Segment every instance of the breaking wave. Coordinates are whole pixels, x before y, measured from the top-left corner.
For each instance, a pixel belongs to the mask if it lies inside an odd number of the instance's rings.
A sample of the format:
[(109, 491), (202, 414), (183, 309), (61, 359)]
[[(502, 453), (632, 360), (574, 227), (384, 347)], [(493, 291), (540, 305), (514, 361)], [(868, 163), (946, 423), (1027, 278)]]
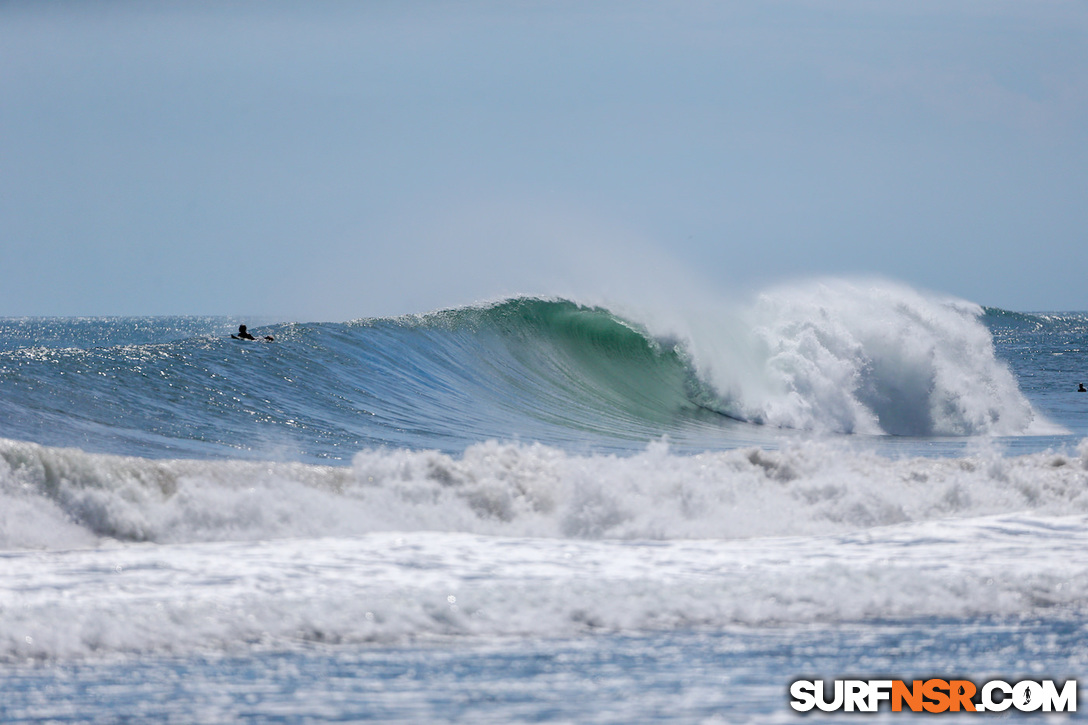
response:
[[(567, 300), (525, 297), (422, 315), (336, 323), (284, 324), (261, 329), (276, 336), (276, 344), (237, 342), (222, 334), (184, 337), (168, 341), (135, 342), (132, 335), (155, 324), (125, 326), (125, 344), (18, 347), (0, 353), (0, 436), (95, 451), (153, 457), (216, 457), (345, 462), (362, 449), (385, 446), (459, 453), (470, 445), (492, 439), (534, 441), (571, 450), (632, 452), (663, 436), (687, 452), (772, 442), (767, 431), (787, 429), (833, 434), (916, 436), (1016, 435), (1060, 432), (1034, 412), (1005, 363), (998, 359), (980, 307), (894, 285), (832, 281), (770, 290), (746, 308), (675, 311), (606, 308)], [(98, 328), (80, 334), (96, 340), (110, 336)]]
[(809, 442), (774, 451), (746, 448), (688, 456), (673, 454), (660, 442), (633, 456), (577, 455), (539, 444), (477, 443), (456, 457), (435, 451), (373, 450), (358, 453), (350, 467), (234, 461), (153, 460), (97, 454), (0, 440), (0, 548), (66, 548), (95, 545), (104, 539), (165, 544), (230, 540), (255, 540), (309, 536), (352, 536), (388, 531), (427, 531), (542, 538), (654, 540), (832, 534), (885, 525), (1030, 511), (1052, 514), (1088, 513), (1088, 444), (1082, 443), (1077, 454), (1047, 452), (1008, 457), (986, 449), (959, 459), (906, 458), (894, 460), (832, 442)]

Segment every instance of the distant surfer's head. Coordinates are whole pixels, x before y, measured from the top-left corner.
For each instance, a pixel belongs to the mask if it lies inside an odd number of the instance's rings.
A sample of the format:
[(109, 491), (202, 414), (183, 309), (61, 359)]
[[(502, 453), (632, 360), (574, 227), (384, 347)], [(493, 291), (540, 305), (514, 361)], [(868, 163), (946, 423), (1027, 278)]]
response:
[(239, 324), (239, 332), (244, 334), (247, 330), (247, 326), (245, 324), (241, 324), (240, 326)]

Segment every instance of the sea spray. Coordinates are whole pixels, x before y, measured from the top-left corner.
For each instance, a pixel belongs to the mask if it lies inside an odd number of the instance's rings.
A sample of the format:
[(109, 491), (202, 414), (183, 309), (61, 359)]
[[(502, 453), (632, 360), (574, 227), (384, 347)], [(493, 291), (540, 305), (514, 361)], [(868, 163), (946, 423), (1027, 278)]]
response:
[(698, 335), (687, 339), (695, 367), (717, 392), (721, 411), (739, 419), (779, 427), (823, 432), (931, 436), (1010, 435), (1032, 432), (1051, 433), (1061, 430), (1036, 415), (1005, 363), (997, 359), (990, 332), (981, 321), (982, 308), (962, 300), (921, 292), (893, 283), (829, 280), (782, 287), (763, 292), (753, 304), (723, 316), (724, 342), (716, 339), (712, 325), (702, 320)]

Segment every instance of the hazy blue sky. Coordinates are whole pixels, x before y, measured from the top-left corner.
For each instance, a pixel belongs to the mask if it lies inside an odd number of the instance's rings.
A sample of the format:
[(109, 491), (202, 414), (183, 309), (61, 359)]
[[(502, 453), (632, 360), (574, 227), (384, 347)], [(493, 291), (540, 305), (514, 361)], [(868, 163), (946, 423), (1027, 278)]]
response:
[(701, 285), (726, 294), (794, 277), (874, 273), (992, 305), (1024, 310), (1088, 308), (1088, 2), (939, 1), (935, 2), (391, 2), (248, 3), (0, 2), (0, 315), (217, 313), (332, 320), (419, 311), (512, 293), (636, 294), (640, 288)]

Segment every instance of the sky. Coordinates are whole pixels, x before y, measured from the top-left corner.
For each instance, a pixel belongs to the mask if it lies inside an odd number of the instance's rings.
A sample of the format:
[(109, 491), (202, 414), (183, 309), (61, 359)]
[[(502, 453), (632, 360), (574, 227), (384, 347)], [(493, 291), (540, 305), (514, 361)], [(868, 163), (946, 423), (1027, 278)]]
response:
[(79, 315), (248, 314), (287, 320), (341, 320), (425, 311), (513, 294), (667, 296), (695, 287), (730, 298), (808, 277), (875, 275), (1008, 310), (1084, 310), (1088, 237), (1088, 2), (978, 0), (701, 2), (429, 1), (309, 2), (18, 2), (0, 1), (0, 316)]

